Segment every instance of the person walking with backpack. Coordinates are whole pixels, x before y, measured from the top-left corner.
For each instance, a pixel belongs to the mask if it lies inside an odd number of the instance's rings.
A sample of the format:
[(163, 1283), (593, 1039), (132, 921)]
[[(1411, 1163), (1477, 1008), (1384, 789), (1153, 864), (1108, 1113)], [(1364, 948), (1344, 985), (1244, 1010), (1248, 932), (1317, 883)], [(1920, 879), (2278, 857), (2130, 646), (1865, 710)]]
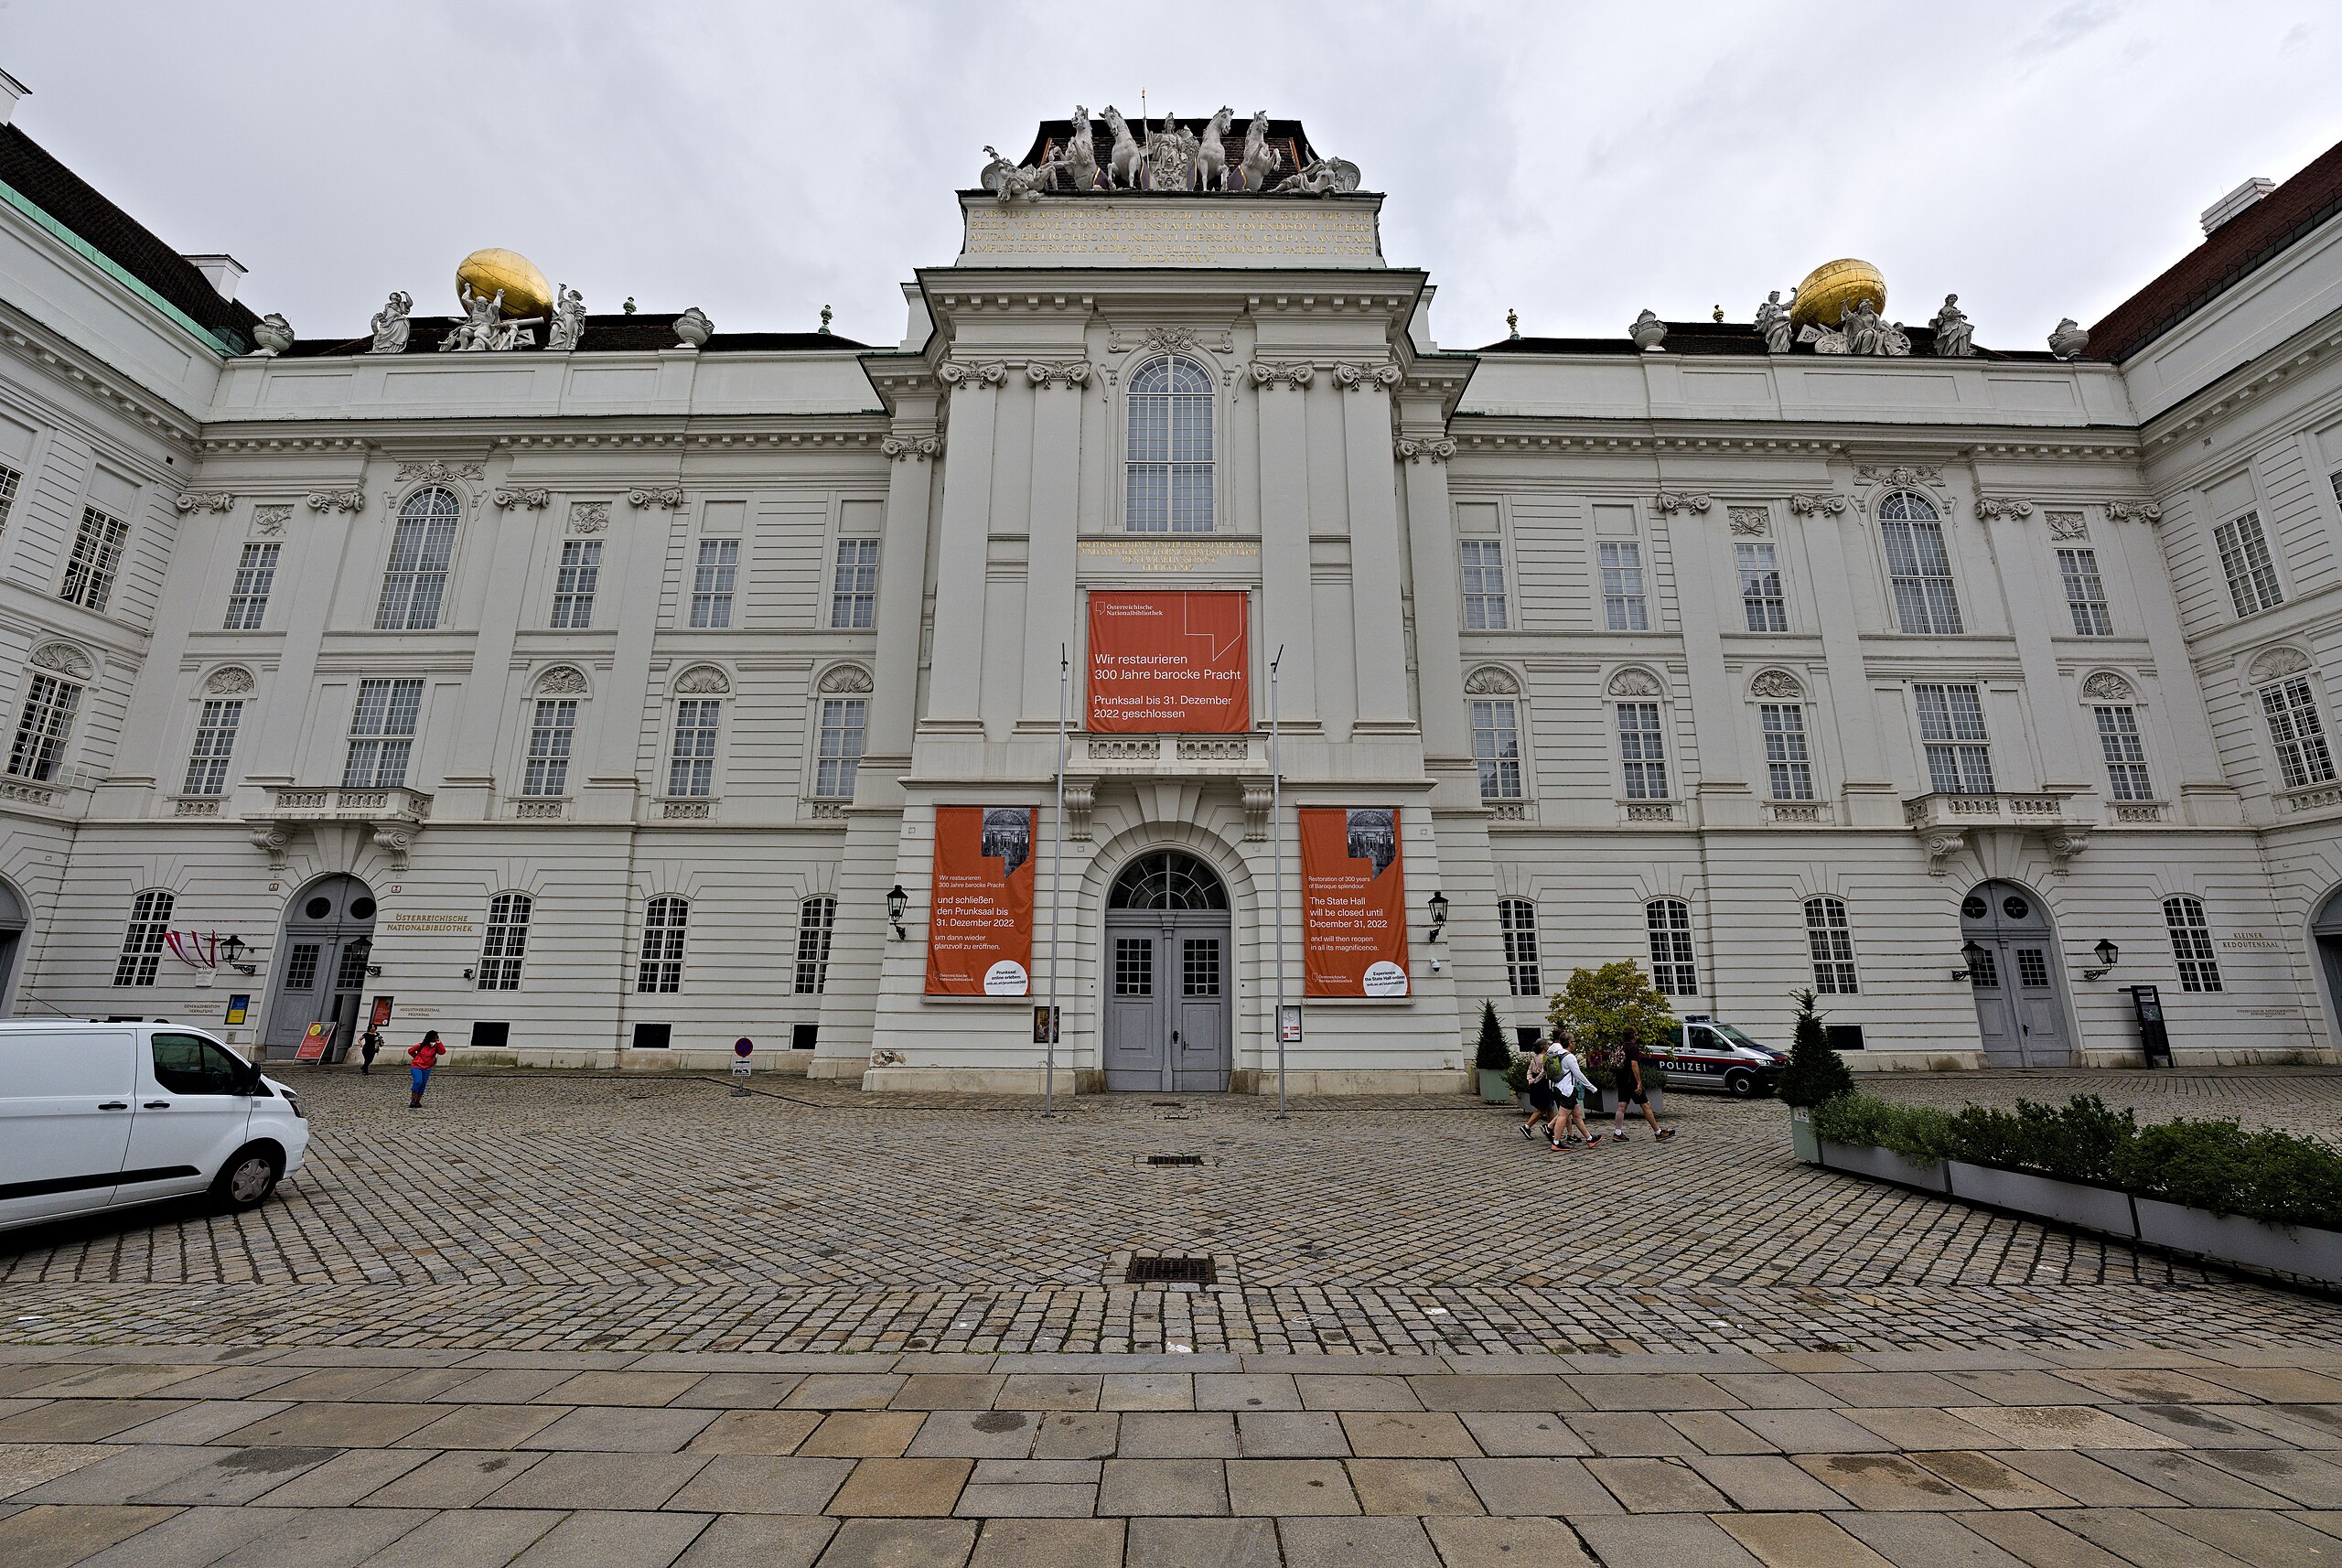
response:
[(432, 1070), (448, 1049), (441, 1041), (437, 1030), (427, 1031), (422, 1041), (409, 1049), (411, 1074), (411, 1094), (410, 1108), (420, 1108)]
[(1541, 1050), (1530, 1054), (1526, 1071), (1527, 1093), (1532, 1112), (1520, 1129), (1522, 1139), (1533, 1141), (1538, 1126), (1543, 1122), (1551, 1137), (1558, 1103), (1557, 1087), (1549, 1067), (1549, 1058)]
[(1667, 1141), (1676, 1135), (1673, 1129), (1660, 1127), (1648, 1101), (1648, 1090), (1654, 1084), (1659, 1064), (1638, 1039), (1628, 1039), (1624, 1045), (1616, 1074), (1613, 1138), (1618, 1142), (1627, 1142), (1626, 1108), (1630, 1101), (1637, 1105), (1657, 1141)]
[(1557, 1153), (1568, 1144), (1598, 1144), (1602, 1136), (1588, 1130), (1582, 1110), (1589, 1086), (1583, 1065), (1566, 1040), (1558, 1036), (1552, 1043), (1547, 1072), (1555, 1079), (1559, 1110), (1551, 1125), (1551, 1148)]

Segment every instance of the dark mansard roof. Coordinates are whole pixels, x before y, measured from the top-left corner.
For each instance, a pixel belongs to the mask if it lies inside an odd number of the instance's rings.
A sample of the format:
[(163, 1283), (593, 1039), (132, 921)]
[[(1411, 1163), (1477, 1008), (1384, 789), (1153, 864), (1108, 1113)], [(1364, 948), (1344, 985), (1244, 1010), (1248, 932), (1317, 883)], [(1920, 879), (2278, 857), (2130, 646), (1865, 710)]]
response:
[(2088, 357), (2122, 362), (2206, 306), (2342, 211), (2342, 143), (2337, 145), (2208, 236), (2203, 243), (2114, 308), (2090, 328)]
[[(578, 352), (641, 352), (678, 348), (682, 345), (671, 325), (681, 313), (590, 314)], [(832, 332), (718, 332), (711, 336), (702, 352), (818, 351), (859, 352), (869, 346)], [(371, 329), (356, 337), (338, 339), (298, 339), (285, 358), (334, 357), (367, 353), (371, 344)], [(436, 353), (439, 342), (457, 326), (458, 317), (414, 316), (405, 355)], [(543, 327), (535, 328), (538, 344), (508, 351), (514, 353), (543, 352)]]
[[(1660, 352), (1690, 356), (1766, 357), (1765, 340), (1751, 323), (1669, 321)], [(1500, 339), (1474, 351), (1483, 355), (1522, 354), (1584, 354), (1637, 356), (1640, 351), (1624, 330), (1615, 337), (1584, 338), (1517, 337)], [(1998, 350), (1977, 346), (1974, 358), (1988, 361), (2053, 361), (2056, 357), (2044, 350)], [(1921, 360), (1933, 358), (1934, 331), (1929, 326), (1907, 324), (1903, 329), (1911, 340), (1911, 359)], [(1815, 351), (1811, 344), (1797, 343), (1789, 349), (1792, 355), (1812, 356)], [(1865, 356), (1864, 363), (1877, 362)]]
[(200, 272), (180, 253), (85, 182), (13, 124), (0, 125), (0, 180), (55, 221), (239, 353), (249, 348), (258, 316), (245, 305), (224, 299)]

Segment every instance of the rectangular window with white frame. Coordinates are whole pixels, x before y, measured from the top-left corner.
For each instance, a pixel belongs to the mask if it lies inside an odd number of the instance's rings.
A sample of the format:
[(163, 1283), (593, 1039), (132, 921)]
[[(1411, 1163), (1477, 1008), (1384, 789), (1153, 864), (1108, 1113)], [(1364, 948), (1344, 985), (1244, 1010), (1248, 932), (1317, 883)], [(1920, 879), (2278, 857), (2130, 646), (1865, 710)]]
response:
[(704, 539), (699, 542), (693, 580), (690, 623), (693, 628), (723, 628), (732, 625), (740, 542), (734, 539)]
[(874, 628), (880, 542), (876, 539), (847, 538), (838, 540), (833, 578), (832, 627), (842, 629), (862, 629)]
[(678, 896), (663, 896), (649, 900), (638, 966), (636, 991), (646, 993), (679, 993), (689, 913), (688, 901)]
[(222, 630), (256, 630), (262, 628), (283, 547), (278, 541), (255, 541), (243, 543), (222, 624)]
[(2182, 895), (2165, 898), (2162, 905), (2184, 993), (2218, 993), (2225, 990), (2202, 900), (2191, 896)]
[(2099, 705), (2094, 708), (2094, 717), (2110, 780), (2111, 798), (2119, 801), (2149, 801), (2154, 798), (2134, 708), (2127, 705)]
[(1510, 995), (1519, 996), (1542, 995), (1541, 964), (1534, 902), (1526, 898), (1506, 898), (1499, 901), (1500, 928)]
[(853, 796), (866, 731), (867, 698), (823, 698), (821, 704), (814, 796), (825, 800), (850, 800)]
[(2280, 766), (2283, 789), (2293, 789), (2335, 781), (2337, 770), (2318, 708), (2305, 675), (2296, 675), (2260, 688), (2258, 694)]
[(2061, 548), (2057, 552), (2063, 585), (2074, 632), (2076, 636), (2102, 637), (2113, 635), (2112, 621), (2093, 548)]
[(118, 987), (142, 987), (155, 985), (177, 897), (166, 890), (149, 890), (136, 895), (119, 953), (112, 983)]
[(22, 480), (21, 471), (5, 465), (0, 465), (0, 531), (4, 532)]
[(1981, 703), (1981, 688), (1972, 684), (1918, 683), (1913, 688), (1931, 792), (1946, 794), (1991, 794), (1995, 789), (1987, 732)]
[(1816, 993), (1825, 994), (1851, 994), (1858, 993), (1858, 977), (1846, 906), (1841, 898), (1824, 896), (1808, 899), (1803, 906)]
[(1468, 631), (1500, 631), (1509, 629), (1509, 604), (1504, 571), (1502, 542), (1496, 540), (1466, 539), (1459, 542), (1461, 583), (1464, 598), (1464, 628)]
[(793, 994), (821, 995), (825, 989), (826, 969), (830, 958), (837, 900), (833, 897), (817, 897), (802, 900), (795, 964)]
[(1649, 620), (1638, 542), (1605, 542), (1599, 544), (1600, 571), (1606, 628), (1614, 631), (1648, 631)]
[(1623, 780), (1628, 800), (1671, 800), (1659, 705), (1656, 702), (1620, 702), (1616, 704)]
[(1659, 898), (1645, 906), (1653, 987), (1664, 995), (1693, 996), (1700, 994), (1688, 903), (1682, 899)]
[(534, 900), (526, 894), (502, 893), (490, 899), (476, 984), (480, 991), (510, 991), (519, 990)]
[(1759, 709), (1771, 800), (1781, 801), (1809, 801), (1814, 799), (1813, 777), (1800, 703), (1761, 703)]
[(1788, 631), (1785, 597), (1775, 543), (1737, 543), (1735, 558), (1746, 628), (1750, 632), (1773, 633)]
[(13, 777), (43, 783), (55, 781), (60, 769), (63, 751), (83, 693), (81, 685), (38, 671), (27, 671), (25, 698), (8, 757), (7, 773)]
[(716, 757), (720, 701), (714, 699), (684, 699), (677, 702), (668, 788), (670, 797), (702, 800), (712, 796), (714, 769)]
[(563, 542), (551, 619), (553, 629), (584, 629), (591, 627), (604, 542), (598, 539), (569, 539)]
[(2258, 511), (2248, 511), (2217, 528), (2213, 536), (2236, 614), (2240, 619), (2284, 603), (2284, 597)]
[(371, 679), (361, 681), (350, 726), (343, 782), (344, 789), (381, 789), (403, 787), (406, 782), (423, 692), (423, 682), (418, 678)]
[(1481, 798), (1485, 800), (1517, 800), (1522, 798), (1522, 775), (1517, 705), (1510, 700), (1473, 699), (1470, 703), (1473, 746), (1478, 775)]
[(97, 613), (104, 611), (117, 577), (128, 532), (128, 524), (92, 507), (86, 507), (70, 550), (59, 593), (60, 599)]
[(199, 719), (182, 792), (188, 796), (214, 797), (224, 794), (231, 758), (243, 705), (242, 700), (205, 700)]
[(536, 700), (532, 719), (522, 794), (532, 797), (562, 797), (567, 794), (567, 771), (573, 752), (578, 703), (575, 698)]

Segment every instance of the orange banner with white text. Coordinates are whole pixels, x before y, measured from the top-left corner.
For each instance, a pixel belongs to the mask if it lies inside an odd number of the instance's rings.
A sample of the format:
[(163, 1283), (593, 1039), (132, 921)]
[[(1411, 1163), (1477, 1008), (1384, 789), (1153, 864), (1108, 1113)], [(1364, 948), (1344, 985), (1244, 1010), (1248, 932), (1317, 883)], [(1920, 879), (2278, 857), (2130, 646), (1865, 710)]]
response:
[(1305, 995), (1312, 997), (1403, 998), (1409, 994), (1409, 948), (1400, 838), (1400, 811), (1395, 808), (1301, 808), (1297, 813), (1300, 830)]
[(1088, 728), (1093, 732), (1237, 734), (1250, 730), (1248, 624), (1248, 595), (1240, 591), (1092, 591), (1088, 599)]
[(926, 988), (927, 994), (1022, 997), (1029, 994), (1036, 880), (1037, 810), (1033, 808), (940, 807), (937, 809), (928, 938)]

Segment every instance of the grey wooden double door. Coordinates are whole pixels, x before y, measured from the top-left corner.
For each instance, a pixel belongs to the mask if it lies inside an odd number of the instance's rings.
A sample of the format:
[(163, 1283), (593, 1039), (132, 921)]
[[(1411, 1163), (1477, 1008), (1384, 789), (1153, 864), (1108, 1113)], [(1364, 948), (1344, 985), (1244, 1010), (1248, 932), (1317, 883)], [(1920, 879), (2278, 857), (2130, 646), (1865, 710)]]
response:
[(2029, 892), (2010, 883), (1994, 881), (1981, 885), (1968, 895), (1962, 905), (1962, 941), (1977, 943), (1983, 954), (1970, 971), (1982, 1045), (1990, 1066), (2034, 1068), (2068, 1066), (2073, 1055), (2063, 989), (2060, 950), (2047, 912)]
[(1219, 1091), (1227, 1089), (1230, 1066), (1233, 977), (1230, 917), (1223, 886), (1203, 863), (1174, 851), (1142, 856), (1118, 876), (1109, 897), (1104, 936), (1106, 1079), (1108, 1090), (1171, 1092)]
[(330, 1021), (337, 1025), (331, 1048), (337, 1061), (351, 1048), (360, 1027), (377, 902), (368, 886), (355, 877), (338, 875), (317, 883), (297, 895), (288, 909), (272, 984), (273, 994), (263, 1036), (265, 1055), (272, 1059), (293, 1057), (311, 1023)]

